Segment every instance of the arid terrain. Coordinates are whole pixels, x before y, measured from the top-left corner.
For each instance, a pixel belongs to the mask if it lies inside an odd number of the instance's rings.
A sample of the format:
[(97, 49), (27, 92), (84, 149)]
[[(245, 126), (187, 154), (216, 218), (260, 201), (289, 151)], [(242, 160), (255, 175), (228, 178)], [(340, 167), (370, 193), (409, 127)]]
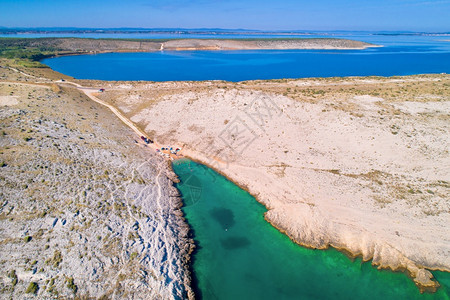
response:
[(161, 43), (161, 49), (168, 50), (243, 50), (266, 49), (278, 50), (279, 49), (358, 49), (362, 49), (370, 47), (375, 47), (375, 45), (363, 42), (343, 39), (313, 38), (308, 39), (279, 39), (265, 40), (261, 39), (238, 40), (223, 40), (193, 39), (173, 40)]
[[(439, 285), (428, 270), (450, 271), (449, 180), (450, 76), (445, 74), (382, 78), (378, 77), (251, 81), (235, 83), (218, 81), (190, 82), (111, 82), (75, 80), (47, 69), (5, 66), (11, 62), (3, 59), (0, 63), (1, 173), (0, 247), (2, 253), (0, 279), (2, 297), (23, 298), (29, 293), (44, 297), (128, 297), (179, 298), (192, 297), (188, 261), (193, 246), (179, 208), (181, 204), (172, 182), (177, 180), (166, 160), (145, 144), (109, 110), (88, 98), (94, 96), (119, 110), (159, 145), (179, 145), (183, 147), (182, 154), (212, 167), (246, 189), (268, 208), (266, 219), (301, 245), (322, 249), (332, 246), (352, 255), (360, 255), (379, 267), (406, 271), (421, 290), (434, 291)], [(86, 87), (78, 90), (70, 81)], [(100, 87), (105, 88), (103, 93), (92, 92)]]
[(39, 70), (44, 78), (37, 78), (2, 67), (0, 72), (0, 253), (0, 299), (25, 299), (34, 294), (43, 299), (57, 298), (154, 299), (179, 299), (192, 297), (188, 264), (192, 243), (188, 236), (188, 231), (179, 209), (181, 203), (173, 183), (175, 177), (166, 161), (139, 142), (134, 133), (108, 110), (92, 101), (76, 88), (55, 85), (48, 79), (57, 74), (49, 70)]
[(138, 83), (134, 82), (100, 83), (107, 91), (98, 97), (114, 105), (161, 144), (179, 144), (184, 146), (183, 154), (213, 167), (246, 189), (268, 208), (266, 219), (301, 245), (322, 249), (331, 246), (372, 261), (374, 265), (395, 270), (406, 270), (421, 290), (433, 290), (439, 286), (428, 270), (450, 270), (449, 185), (450, 75), (419, 76), (381, 78), (375, 77), (256, 81), (232, 83), (218, 81), (198, 82)]

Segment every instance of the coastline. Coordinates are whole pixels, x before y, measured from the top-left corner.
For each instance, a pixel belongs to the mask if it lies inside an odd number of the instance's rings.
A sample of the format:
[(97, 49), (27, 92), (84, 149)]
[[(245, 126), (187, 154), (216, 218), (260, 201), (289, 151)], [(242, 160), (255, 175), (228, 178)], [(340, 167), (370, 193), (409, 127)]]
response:
[(177, 187), (177, 185), (180, 181), (178, 175), (174, 172), (173, 167), (173, 162), (179, 160), (190, 159), (186, 157), (182, 157), (169, 162), (169, 167), (172, 173), (175, 174), (175, 179), (177, 180), (172, 180), (173, 185), (177, 190), (179, 194), (177, 197), (179, 200), (180, 205), (178, 209), (180, 212), (184, 222), (184, 226), (187, 226), (188, 230), (188, 236), (190, 239), (189, 243), (190, 249), (188, 258), (186, 261), (184, 266), (189, 275), (189, 282), (187, 282), (190, 290), (189, 299), (202, 299), (202, 295), (201, 291), (198, 287), (198, 280), (196, 276), (193, 268), (195, 257), (195, 255), (198, 250), (198, 246), (195, 240), (195, 232), (193, 228), (189, 224), (182, 210), (182, 208), (185, 204), (180, 190)]
[[(245, 184), (237, 182), (233, 180), (228, 176), (213, 166), (208, 164), (201, 160), (195, 158), (195, 155), (191, 156), (187, 154), (185, 157), (201, 163), (213, 169), (219, 173), (223, 175), (229, 180), (248, 192), (260, 203), (264, 205), (268, 211), (270, 210), (270, 206), (269, 206), (259, 198), (259, 195), (251, 192), (249, 187)], [(277, 226), (277, 224), (266, 218), (265, 214), (265, 219), (276, 228), (281, 232), (287, 235), (292, 240), (298, 244), (307, 247), (311, 246), (311, 248), (321, 249), (308, 244), (304, 244), (298, 241), (293, 237), (286, 232), (283, 228)], [(332, 244), (328, 245), (345, 253), (347, 250), (349, 254), (353, 252), (349, 249), (347, 249), (344, 247), (337, 247)], [(431, 287), (424, 285), (421, 287), (421, 291), (424, 291), (430, 288), (430, 291), (438, 287), (435, 285)], [(364, 261), (372, 259), (367, 259), (363, 254), (359, 253), (354, 256), (361, 256)], [(395, 269), (390, 266), (386, 267), (394, 271), (396, 270), (401, 271), (401, 268), (397, 268)], [(121, 109), (117, 105), (113, 105), (119, 109)], [(380, 268), (386, 268), (383, 264)], [(372, 263), (375, 267), (377, 264)], [(431, 267), (427, 269), (433, 270)], [(441, 270), (447, 272), (447, 270)], [(438, 270), (440, 269), (435, 269)]]
[[(259, 199), (257, 195), (251, 192), (248, 186), (237, 181), (230, 177), (224, 172), (217, 168), (213, 165), (199, 158), (193, 158), (196, 156), (184, 155), (184, 157), (195, 162), (206, 166), (226, 178), (226, 179), (245, 191), (253, 197), (257, 202), (265, 207), (266, 211), (264, 214), (264, 220), (279, 231), (281, 233), (285, 235), (293, 242), (299, 246), (311, 249), (320, 250), (326, 250), (331, 247), (344, 254), (351, 260), (360, 257), (363, 262), (371, 262), (372, 266), (381, 269), (389, 270), (393, 272), (400, 272), (406, 274), (416, 285), (419, 289), (421, 293), (427, 292), (434, 293), (439, 289), (440, 285), (437, 281), (434, 280), (428, 284), (426, 282), (418, 281), (417, 276), (413, 276), (412, 270), (406, 266), (398, 266), (394, 267), (391, 265), (383, 265), (381, 262), (377, 263), (374, 262), (374, 257), (366, 257), (360, 252), (353, 252), (350, 248), (336, 246), (331, 243), (320, 247), (305, 243), (292, 237), (288, 232), (276, 223), (267, 218), (267, 214), (271, 209), (266, 203)], [(450, 269), (425, 268), (432, 271), (441, 271), (450, 273)], [(430, 279), (434, 279), (434, 276)]]
[(0, 38), (0, 47), (4, 47), (13, 51), (18, 47), (26, 49), (32, 53), (34, 49), (41, 53), (39, 56), (32, 56), (31, 61), (38, 61), (47, 58), (62, 56), (105, 53), (149, 52), (170, 51), (197, 51), (207, 50), (211, 51), (218, 50), (299, 50), (303, 49), (344, 50), (361, 50), (373, 47), (382, 47), (382, 46), (350, 39), (334, 38), (280, 38), (274, 39), (266, 38), (244, 39), (167, 39), (163, 40), (157, 39), (101, 39), (79, 38), (49, 38)]
[[(321, 47), (317, 46), (303, 47), (283, 48), (271, 47), (266, 48), (254, 47), (247, 47), (243, 48), (235, 47), (223, 48), (219, 46), (211, 46), (189, 47), (173, 47), (149, 50), (135, 49), (102, 50), (98, 51), (81, 52), (65, 53), (50, 55), (46, 57), (41, 59), (40, 62), (46, 59), (53, 58), (69, 56), (90, 55), (94, 55), (112, 53), (151, 53), (169, 51), (179, 52), (188, 51), (243, 51), (262, 50), (260, 51), (269, 50), (363, 50), (371, 48), (381, 48), (386, 46), (373, 44), (369, 44), (359, 47), (335, 47), (329, 46)], [(165, 43), (161, 43), (161, 47), (162, 45)]]
[[(332, 243), (327, 244), (320, 247), (311, 244), (305, 243), (296, 239), (280, 226), (276, 223), (267, 218), (266, 214), (265, 219), (280, 231), (284, 233), (289, 236), (291, 240), (300, 245), (311, 248), (320, 249), (325, 249), (331, 246), (332, 247), (340, 251), (350, 253), (354, 257), (359, 256), (363, 257), (363, 260), (366, 261), (372, 260), (372, 265), (381, 268), (389, 269), (393, 271), (403, 271), (407, 270), (406, 274), (409, 274), (411, 278), (417, 278), (417, 271), (411, 270), (412, 266), (404, 266), (398, 265), (394, 266), (390, 265), (383, 265), (382, 262), (375, 262), (373, 254), (370, 256), (365, 256), (360, 252), (354, 252), (350, 249), (341, 246), (337, 246)], [(254, 196), (257, 201), (265, 206), (268, 211), (270, 211), (270, 207), (265, 203), (259, 199), (258, 195), (251, 192), (248, 186), (234, 180), (210, 164), (201, 159), (196, 158), (195, 159), (196, 155), (185, 154), (185, 151), (183, 151), (185, 157), (203, 164), (213, 169), (219, 173), (223, 175), (231, 181)], [(430, 283), (422, 282), (415, 280), (416, 283), (422, 292), (426, 290), (430, 291), (434, 291), (438, 288), (438, 283), (434, 282)], [(446, 271), (448, 270), (436, 268), (426, 268), (432, 270), (439, 270)], [(416, 276), (412, 275), (416, 273)]]
[[(267, 218), (267, 213), (272, 209), (267, 204), (260, 199), (257, 194), (251, 192), (250, 188), (247, 185), (235, 180), (229, 176), (219, 168), (208, 162), (212, 158), (206, 158), (206, 161), (197, 156), (201, 153), (193, 154), (186, 154), (185, 151), (192, 151), (197, 152), (194, 150), (183, 150), (181, 154), (184, 155), (178, 159), (188, 159), (204, 165), (225, 177), (225, 178), (250, 194), (257, 201), (265, 207), (267, 211), (264, 215), (264, 219), (275, 228), (282, 233), (289, 237), (292, 241), (300, 246), (312, 249), (324, 250), (331, 247), (345, 254), (350, 259), (361, 257), (365, 263), (371, 261), (371, 265), (380, 269), (386, 269), (395, 272), (400, 272), (404, 273), (415, 282), (421, 293), (426, 292), (434, 293), (441, 286), (438, 282), (433, 280), (434, 276), (431, 277), (425, 281), (418, 280), (418, 270), (414, 270), (409, 265), (401, 265), (393, 266), (389, 264), (383, 264), (381, 261), (377, 262), (374, 259), (374, 255), (370, 256), (366, 256), (360, 252), (354, 252), (350, 249), (342, 246), (338, 246), (331, 243), (326, 244), (320, 247), (303, 242), (290, 235), (288, 231), (278, 224)], [(422, 266), (417, 266), (428, 270), (437, 271), (450, 272), (450, 270), (439, 268), (433, 268)], [(192, 268), (191, 264), (188, 268)], [(185, 220), (186, 224), (188, 225), (187, 221)]]
[[(186, 274), (184, 283), (185, 289), (187, 293), (187, 299), (193, 300), (194, 299), (198, 299), (196, 296), (198, 292), (195, 287), (195, 283), (196, 279), (192, 268), (193, 264), (193, 256), (195, 253), (197, 247), (193, 238), (193, 234), (192, 229), (189, 225), (186, 219), (182, 210), (184, 203), (179, 190), (177, 189), (176, 184), (177, 182), (172, 178), (168, 178), (172, 183), (173, 188), (175, 188), (179, 194), (176, 196), (177, 202), (175, 206), (176, 211), (179, 215), (182, 220), (180, 224), (178, 224), (179, 228), (187, 231), (186, 235), (187, 239), (184, 246), (187, 250), (184, 254), (182, 260), (182, 265)], [(176, 179), (178, 179), (178, 177), (173, 170), (171, 164), (169, 164), (168, 169), (174, 174)]]
[[(152, 53), (168, 51), (180, 52), (187, 51), (251, 51), (258, 50), (262, 51), (266, 50), (270, 51), (271, 50), (363, 50), (371, 48), (381, 48), (385, 46), (381, 45), (369, 44), (371, 45), (356, 47), (318, 47), (310, 46), (312, 47), (282, 48), (273, 47), (265, 48), (253, 47), (239, 48), (237, 47), (223, 48), (216, 46), (192, 47), (176, 47), (150, 50), (130, 49), (106, 50), (97, 51), (81, 52), (66, 53), (56, 54), (49, 55), (38, 61), (42, 63), (43, 60), (51, 58), (55, 58), (69, 56), (90, 55), (94, 55), (112, 53)], [(47, 67), (49, 67), (45, 64), (42, 64)]]
[[(430, 279), (434, 278), (425, 270), (437, 270), (448, 271), (444, 268), (436, 267), (436, 265), (425, 265), (408, 260), (403, 256), (398, 256), (391, 264), (384, 260), (386, 254), (382, 254), (380, 259), (380, 253), (369, 251), (361, 250), (357, 248), (348, 248), (341, 244), (330, 241), (323, 244), (309, 243), (304, 240), (298, 239), (294, 235), (288, 234), (288, 236), (298, 244), (313, 248), (322, 249), (330, 246), (345, 252), (343, 249), (345, 249), (354, 256), (361, 256), (364, 261), (372, 260), (372, 265), (393, 270), (401, 270), (403, 265), (416, 280), (417, 285), (424, 291), (429, 288), (432, 290), (438, 287), (438, 283)], [(194, 153), (196, 148), (185, 147), (193, 142), (185, 139), (187, 133), (185, 128), (182, 132), (178, 132), (176, 136), (172, 136), (168, 139), (164, 132), (159, 133), (158, 139), (167, 140), (167, 143), (177, 140), (184, 147), (182, 154), (186, 157), (210, 167), (253, 195), (259, 203), (263, 204), (268, 210), (265, 217), (272, 225), (282, 231), (288, 233), (288, 231), (277, 223), (277, 221), (270, 218), (273, 212), (274, 204), (267, 200), (263, 200), (259, 190), (253, 186), (249, 186), (247, 181), (242, 181), (238, 179), (237, 172), (242, 169), (236, 168), (231, 172), (229, 167), (225, 175), (221, 166), (217, 166), (215, 161), (199, 153)], [(372, 78), (375, 84), (377, 80), (383, 80), (397, 82), (404, 79), (406, 83), (410, 80), (419, 80), (428, 81), (427, 76), (418, 75), (420, 76), (413, 76), (386, 78)], [(155, 125), (146, 121), (142, 123), (145, 119), (144, 115), (135, 115), (131, 114), (133, 120), (138, 123), (141, 127), (146, 129), (153, 128), (158, 131), (158, 120), (154, 120)], [(162, 110), (171, 111), (170, 100), (165, 100), (167, 101), (158, 103), (166, 103), (157, 110), (153, 105), (151, 110), (147, 110), (145, 114), (159, 114)], [(177, 83), (151, 83), (150, 86), (160, 85), (166, 88)], [(114, 98), (110, 100), (120, 108), (126, 111), (124, 103), (118, 102)], [(177, 128), (184, 128), (189, 126), (177, 123), (177, 120), (172, 121), (177, 124)], [(192, 89), (188, 86), (202, 85), (202, 83), (189, 83), (186, 89)], [(176, 105), (177, 109), (181, 109), (183, 101), (179, 100)], [(174, 95), (175, 99), (180, 99), (181, 91)], [(165, 124), (166, 130), (170, 132), (171, 124)], [(356, 80), (365, 81), (369, 79), (361, 77)], [(386, 253), (390, 255), (400, 255), (396, 252)], [(214, 101), (212, 96), (208, 96), (209, 102)], [(267, 85), (278, 81), (268, 81)], [(330, 172), (325, 172), (333, 176), (338, 176)], [(319, 228), (318, 237), (322, 234)], [(331, 78), (323, 81), (333, 81)], [(290, 84), (288, 79), (285, 84)], [(148, 84), (142, 83), (147, 88)], [(203, 104), (198, 104), (200, 108)], [(195, 105), (192, 109), (197, 109)], [(211, 122), (209, 126), (214, 126)], [(247, 82), (248, 85), (253, 82)], [(339, 79), (344, 81), (347, 79)], [(234, 85), (230, 82), (229, 85)]]

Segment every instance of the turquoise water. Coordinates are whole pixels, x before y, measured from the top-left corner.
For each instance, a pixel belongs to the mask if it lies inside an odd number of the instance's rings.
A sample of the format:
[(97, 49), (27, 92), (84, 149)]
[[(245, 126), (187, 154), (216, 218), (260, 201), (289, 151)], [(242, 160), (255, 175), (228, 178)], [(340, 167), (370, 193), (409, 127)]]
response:
[(194, 284), (198, 294), (204, 299), (385, 299), (449, 299), (450, 281), (449, 273), (433, 272), (443, 286), (436, 294), (421, 294), (413, 283), (405, 274), (376, 269), (369, 263), (362, 263), (359, 258), (353, 262), (343, 254), (335, 250), (314, 250), (300, 247), (265, 221), (263, 215), (266, 209), (255, 200), (251, 195), (209, 168), (188, 160), (175, 161), (172, 167), (181, 180), (177, 187), (181, 191), (185, 205), (183, 209), (187, 220), (192, 229), (197, 246), (193, 259)]

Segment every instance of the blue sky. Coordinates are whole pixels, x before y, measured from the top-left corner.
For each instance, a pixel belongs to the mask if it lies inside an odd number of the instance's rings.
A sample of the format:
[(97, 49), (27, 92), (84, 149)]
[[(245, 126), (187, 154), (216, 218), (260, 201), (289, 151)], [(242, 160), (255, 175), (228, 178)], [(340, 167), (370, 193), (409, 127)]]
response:
[(401, 30), (424, 31), (450, 31), (450, 0), (361, 0), (357, 1), (339, 0), (280, 0), (276, 1), (260, 0), (172, 0), (138, 0), (134, 1), (100, 0), (57, 1), (53, 0), (0, 0), (0, 26), (11, 27), (136, 27), (153, 28), (157, 27), (210, 28), (238, 28), (272, 30)]

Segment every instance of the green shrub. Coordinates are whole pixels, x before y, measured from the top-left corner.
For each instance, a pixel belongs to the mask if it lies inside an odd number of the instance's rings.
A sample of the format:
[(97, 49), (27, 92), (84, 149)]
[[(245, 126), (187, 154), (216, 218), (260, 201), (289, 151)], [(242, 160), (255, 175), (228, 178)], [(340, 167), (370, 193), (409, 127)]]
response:
[(74, 294), (76, 294), (78, 289), (79, 288), (75, 285), (73, 277), (68, 277), (67, 279), (66, 277), (67, 287), (72, 290)]
[(12, 279), (12, 285), (15, 286), (16, 286), (18, 282), (18, 278), (15, 270), (13, 270), (8, 273), (8, 277)]
[(132, 254), (131, 252), (130, 259), (132, 260), (138, 256), (138, 253), (137, 252), (133, 252)]
[(59, 266), (63, 259), (61, 252), (57, 250), (55, 250), (53, 257), (46, 260), (45, 262), (47, 265), (51, 265), (56, 268), (59, 267)]
[(31, 282), (27, 288), (26, 293), (29, 294), (36, 294), (39, 289), (39, 287), (37, 283), (33, 282)]

